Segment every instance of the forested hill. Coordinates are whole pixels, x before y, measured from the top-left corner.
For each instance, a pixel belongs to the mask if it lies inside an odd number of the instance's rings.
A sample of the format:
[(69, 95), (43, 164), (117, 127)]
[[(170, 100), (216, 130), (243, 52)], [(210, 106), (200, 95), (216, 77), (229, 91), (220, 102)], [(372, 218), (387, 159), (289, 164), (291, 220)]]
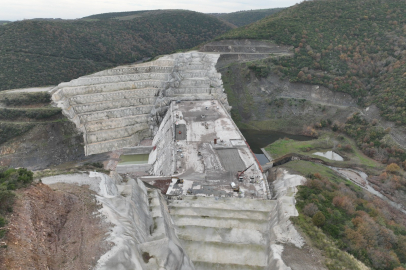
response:
[(11, 21), (8, 21), (0, 20), (0, 25), (6, 24), (10, 22)]
[(4, 25), (0, 27), (0, 90), (25, 87), (52, 85), (101, 70), (122, 64), (134, 62), (157, 55), (171, 53), (177, 50), (191, 48), (228, 31), (230, 27), (219, 20), (209, 15), (190, 11), (170, 10), (157, 13), (150, 13), (146, 16), (140, 16), (125, 20), (92, 20), (46, 21), (27, 20)]
[(366, 106), (374, 103), (380, 108), (382, 116), (400, 125), (406, 124), (406, 1), (354, 0), (329, 0), (327, 1), (307, 1), (284, 10), (246, 27), (235, 29), (217, 39), (243, 39), (248, 38), (273, 40), (278, 43), (291, 45), (295, 46), (295, 53), (293, 58), (275, 60), (275, 71), (281, 75), (288, 77), (292, 81), (297, 81), (328, 86), (331, 90), (346, 92), (357, 98), (360, 104)]
[(92, 15), (84, 17), (81, 19), (88, 20), (98, 20), (115, 19), (122, 20), (145, 16), (148, 15), (155, 15), (168, 12), (179, 11), (183, 11), (181, 10), (140, 10), (142, 11), (137, 11), (117, 12), (113, 12), (97, 14)]
[(241, 11), (229, 13), (216, 13), (210, 14), (224, 20), (234, 25), (239, 27), (247, 25), (260, 20), (268, 16), (279, 12), (285, 8), (273, 8), (271, 9), (265, 9), (251, 10)]

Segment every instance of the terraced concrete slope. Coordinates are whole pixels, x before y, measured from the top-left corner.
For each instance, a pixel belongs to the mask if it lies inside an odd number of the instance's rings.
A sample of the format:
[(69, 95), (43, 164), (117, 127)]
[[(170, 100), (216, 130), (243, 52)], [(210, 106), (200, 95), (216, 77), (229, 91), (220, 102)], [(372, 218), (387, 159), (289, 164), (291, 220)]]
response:
[(291, 46), (278, 45), (270, 41), (252, 40), (244, 39), (246, 40), (224, 40), (216, 41), (203, 45), (198, 51), (212, 53), (217, 53), (221, 54), (217, 68), (222, 67), (232, 63), (244, 61), (249, 61), (271, 57), (289, 56), (293, 56), (293, 47)]
[(151, 62), (126, 66), (122, 66), (79, 78), (67, 83), (62, 83), (52, 90), (54, 102), (63, 109), (63, 113), (70, 119), (83, 134), (84, 138), (86, 155), (106, 152), (130, 146), (136, 146), (142, 139), (154, 136), (171, 100), (183, 100), (218, 99), (228, 108), (227, 99), (222, 86), (221, 75), (214, 69), (220, 55), (191, 52), (165, 56)]
[(176, 232), (184, 248), (197, 269), (212, 270), (219, 269), (248, 270), (267, 269), (272, 259), (270, 245), (270, 225), (271, 211), (275, 209), (277, 202), (269, 200), (260, 200), (241, 198), (189, 197), (178, 200), (169, 201), (169, 207), (172, 218), (176, 226)]

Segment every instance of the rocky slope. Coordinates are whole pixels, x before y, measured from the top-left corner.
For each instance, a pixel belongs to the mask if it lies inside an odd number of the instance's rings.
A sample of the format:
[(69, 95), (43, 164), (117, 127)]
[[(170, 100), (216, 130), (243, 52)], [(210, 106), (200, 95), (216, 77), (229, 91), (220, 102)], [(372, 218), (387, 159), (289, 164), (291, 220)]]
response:
[(50, 99), (51, 95), (47, 92), (50, 88), (39, 88), (37, 89), (25, 89), (17, 91), (5, 91), (0, 93), (0, 166), (25, 167), (33, 170), (44, 169), (50, 166), (60, 164), (66, 162), (76, 161), (84, 158), (83, 143), (83, 138), (75, 129), (74, 125), (68, 121), (62, 114), (60, 109), (52, 107), (50, 103)]

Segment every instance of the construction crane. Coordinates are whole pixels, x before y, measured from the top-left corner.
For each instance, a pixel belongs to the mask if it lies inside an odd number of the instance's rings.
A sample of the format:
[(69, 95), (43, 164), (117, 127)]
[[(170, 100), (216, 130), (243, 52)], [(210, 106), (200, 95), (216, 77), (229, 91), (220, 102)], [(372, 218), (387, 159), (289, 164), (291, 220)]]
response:
[(243, 177), (242, 176), (244, 173), (246, 171), (251, 167), (255, 164), (254, 163), (252, 164), (242, 171), (237, 173), (237, 178), (239, 181), (243, 181)]
[(245, 169), (243, 171), (239, 172), (237, 176), (239, 177), (246, 171), (251, 167), (255, 164), (254, 163), (252, 164)]

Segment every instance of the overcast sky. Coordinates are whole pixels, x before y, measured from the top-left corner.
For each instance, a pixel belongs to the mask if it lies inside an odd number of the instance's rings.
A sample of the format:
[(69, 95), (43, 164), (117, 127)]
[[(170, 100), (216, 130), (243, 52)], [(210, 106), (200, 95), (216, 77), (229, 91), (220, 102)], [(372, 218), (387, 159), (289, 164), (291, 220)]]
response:
[(227, 13), (242, 10), (259, 9), (291, 6), (300, 1), (296, 0), (256, 0), (258, 1), (241, 0), (236, 2), (230, 1), (206, 0), (1, 0), (0, 5), (0, 20), (17, 20), (37, 18), (51, 18), (74, 19), (90, 15), (102, 13), (128, 11), (144, 10), (163, 9), (185, 9), (208, 13)]

